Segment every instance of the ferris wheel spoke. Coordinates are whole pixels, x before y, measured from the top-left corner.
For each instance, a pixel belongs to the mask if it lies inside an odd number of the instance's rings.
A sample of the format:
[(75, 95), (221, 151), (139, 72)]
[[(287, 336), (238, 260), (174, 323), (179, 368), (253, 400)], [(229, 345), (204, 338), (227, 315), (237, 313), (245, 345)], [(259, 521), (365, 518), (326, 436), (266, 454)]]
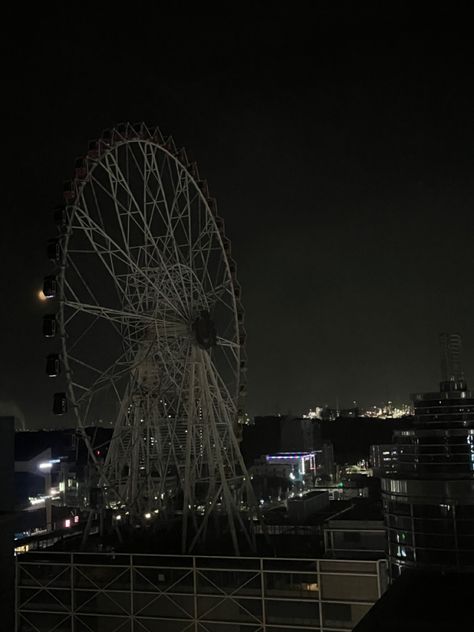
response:
[(133, 363), (129, 361), (127, 354), (127, 350), (124, 350), (115, 360), (108, 365), (106, 369), (94, 367), (94, 366), (75, 355), (69, 354), (68, 357), (69, 361), (73, 364), (91, 371), (98, 376), (95, 380), (99, 380), (106, 375), (112, 375), (115, 369), (121, 371), (125, 370), (129, 371), (135, 367)]
[[(140, 147), (141, 155), (143, 159), (144, 167), (141, 166), (141, 160), (138, 160), (134, 152), (131, 152), (133, 162), (143, 181), (143, 196), (144, 202), (148, 201), (151, 206), (151, 210), (149, 215), (143, 219), (146, 223), (149, 231), (152, 232), (153, 221), (155, 217), (155, 213), (158, 212), (160, 218), (165, 225), (167, 224), (167, 202), (165, 192), (159, 176), (160, 169), (156, 162), (154, 154), (154, 147), (148, 145), (145, 147)], [(153, 175), (157, 186), (157, 190), (155, 195), (151, 189), (151, 184), (150, 183)], [(162, 212), (162, 207), (165, 207), (165, 213)], [(152, 158), (150, 163), (149, 157), (150, 153)]]
[[(169, 205), (164, 195), (165, 203), (166, 217), (165, 222), (167, 229), (163, 239), (164, 249), (172, 251), (176, 259), (184, 266), (188, 265), (186, 249), (192, 238), (190, 224), (192, 209), (191, 203), (189, 201), (189, 182), (184, 167), (177, 166), (178, 175), (177, 178), (178, 183), (174, 189), (173, 199)], [(183, 231), (179, 238), (183, 240), (182, 244), (178, 242), (179, 227)], [(160, 174), (158, 173), (159, 186), (163, 188), (163, 183)], [(186, 203), (182, 206), (181, 211), (179, 203), (180, 199), (184, 199)], [(156, 154), (153, 158), (156, 167)], [(197, 193), (193, 199), (197, 200)], [(167, 163), (169, 167), (169, 159)]]
[[(207, 295), (208, 300), (210, 305), (213, 306), (218, 302), (221, 302), (225, 307), (233, 310), (233, 301), (234, 295), (232, 285), (230, 278), (224, 278), (220, 283), (216, 283), (208, 290)], [(225, 301), (226, 296), (231, 299), (230, 304)]]
[[(94, 174), (91, 175), (90, 187), (93, 194), (94, 205), (97, 209), (97, 213), (98, 221), (95, 220), (91, 212), (83, 189), (80, 198), (82, 204), (78, 206), (77, 211), (82, 218), (89, 217), (93, 225), (99, 227), (100, 231), (96, 231), (107, 245), (106, 249), (102, 248), (104, 255), (108, 255), (109, 259), (109, 267), (114, 273), (114, 261), (113, 257), (116, 252), (126, 251), (128, 258), (132, 258), (131, 254), (128, 250), (128, 240), (124, 242), (124, 248), (117, 247), (116, 251), (110, 247), (112, 239), (108, 239), (108, 229), (111, 229), (105, 225), (98, 201), (96, 186), (99, 187), (101, 193), (105, 193), (107, 199), (113, 206), (116, 215), (120, 233), (122, 236), (124, 229), (120, 222), (120, 218), (118, 215), (118, 207), (124, 208), (116, 197), (104, 184), (100, 182)], [(88, 240), (96, 252), (98, 244), (97, 244)], [(81, 223), (82, 230), (86, 230), (83, 223)], [(109, 173), (103, 169), (107, 175)], [(110, 176), (108, 182), (111, 183)]]
[[(239, 354), (235, 353), (234, 350), (230, 350), (224, 347), (219, 347), (219, 353), (213, 354), (213, 361), (218, 364), (220, 370), (219, 375), (226, 374), (228, 379), (232, 380), (233, 391), (232, 394), (236, 399), (238, 396), (237, 388), (238, 382), (238, 378), (239, 376), (236, 367), (239, 361)], [(230, 383), (228, 387), (230, 389)]]
[[(181, 244), (177, 244), (176, 237), (177, 229), (180, 227), (185, 236), (185, 240), (189, 242), (189, 237), (187, 234), (187, 222), (183, 222), (183, 219), (186, 220), (186, 215), (189, 210), (185, 208), (180, 214), (179, 210), (178, 201), (183, 192), (183, 182), (185, 182), (184, 172), (180, 171), (178, 175), (179, 179), (179, 184), (176, 188), (174, 198), (171, 205), (169, 220), (168, 239), (171, 241), (176, 259), (180, 261), (181, 265), (187, 265), (185, 252), (183, 254)], [(192, 305), (192, 289), (188, 293), (183, 277), (181, 277), (183, 293), (188, 299), (188, 313), (190, 313)]]
[[(130, 210), (126, 213), (135, 223), (139, 229), (143, 231), (143, 234), (147, 248), (147, 254), (150, 255), (150, 250), (153, 254), (153, 259), (156, 263), (160, 263), (162, 273), (167, 274), (171, 283), (175, 289), (175, 297), (181, 304), (184, 310), (187, 310), (183, 302), (183, 296), (187, 296), (177, 288), (171, 276), (168, 272), (168, 266), (157, 246), (154, 238), (147, 223), (143, 208), (137, 201), (128, 184), (115, 156), (112, 164), (108, 163), (107, 168), (110, 178), (114, 177), (116, 182), (121, 185), (129, 197), (130, 203), (134, 210), (133, 214)], [(118, 216), (119, 214), (116, 196), (114, 196), (114, 201), (116, 205)], [(137, 221), (136, 214), (140, 217), (140, 222)], [(132, 152), (132, 156), (135, 161), (135, 156)], [(144, 178), (143, 172), (141, 172), (142, 177)], [(177, 251), (174, 255), (178, 256)]]
[[(128, 178), (126, 178), (119, 165), (117, 154), (113, 155), (113, 162), (107, 165), (109, 178), (115, 178), (116, 182), (124, 189), (129, 201), (129, 208), (122, 209), (143, 234), (144, 240), (144, 246), (150, 256), (150, 249), (156, 249), (155, 244), (155, 239), (151, 232), (151, 228), (148, 224), (145, 205), (146, 199), (144, 192), (141, 192), (143, 199), (142, 205), (137, 200), (128, 183)], [(130, 150), (127, 153), (127, 160), (131, 157), (139, 173), (144, 185), (145, 190), (147, 186), (145, 175), (139, 165), (134, 152)]]
[(219, 257), (217, 265), (212, 276), (213, 279), (211, 287), (212, 291), (215, 296), (219, 296), (227, 290), (232, 287), (231, 277), (226, 275), (226, 265), (222, 257)]
[(128, 312), (97, 305), (88, 304), (67, 300), (63, 302), (65, 306), (77, 311), (100, 317), (107, 320), (114, 321), (122, 325), (132, 323), (130, 322), (148, 323), (160, 328), (166, 328), (166, 333), (177, 332), (184, 334), (186, 332), (184, 325), (178, 322), (168, 322), (160, 320), (146, 314), (137, 312)]
[[(148, 155), (152, 148), (147, 145), (142, 150), (144, 162), (143, 177), (143, 213), (144, 223), (147, 225), (147, 234), (153, 234), (153, 220), (156, 209), (160, 212), (160, 204), (157, 198), (159, 191), (154, 195), (151, 189), (151, 183), (153, 171), (149, 166)], [(138, 170), (140, 170), (139, 162), (136, 158), (135, 154), (132, 152), (133, 159)], [(156, 240), (153, 238), (153, 246), (157, 248)], [(149, 240), (145, 236), (145, 245)], [(146, 265), (150, 265), (148, 260)]]
[(207, 286), (205, 287), (212, 288), (214, 285), (216, 280), (211, 277), (210, 270), (211, 255), (220, 256), (221, 250), (220, 246), (216, 240), (215, 236), (211, 233), (208, 234), (203, 231), (193, 247), (193, 268), (198, 274), (201, 279), (201, 282)]
[[(175, 190), (173, 199), (169, 208), (169, 229), (166, 238), (173, 243), (176, 255), (180, 259), (183, 264), (187, 264), (186, 253), (181, 250), (184, 244), (188, 244), (192, 238), (192, 234), (189, 227), (189, 218), (191, 217), (192, 209), (191, 204), (188, 204), (189, 196), (189, 185), (184, 168), (178, 170), (178, 183)], [(177, 243), (176, 236), (179, 232), (180, 228), (182, 233), (179, 238), (183, 239), (183, 243)], [(186, 203), (180, 206), (180, 199), (184, 199)]]
[(192, 217), (191, 208), (190, 183), (189, 178), (190, 177), (186, 176), (185, 199), (185, 206), (187, 218), (187, 227), (188, 241), (186, 245), (187, 252), (186, 255), (189, 260), (188, 264), (191, 271), (190, 280), (191, 284), (190, 289), (191, 303), (193, 302), (194, 290), (194, 277), (195, 273), (193, 265), (193, 258), (192, 241), (191, 237), (192, 233)]
[[(130, 208), (123, 214), (127, 221), (126, 229), (124, 226), (119, 206), (123, 206), (118, 202), (118, 186), (123, 184), (117, 175), (113, 173), (110, 167), (110, 162), (112, 158), (113, 154), (110, 152), (106, 154), (104, 169), (108, 177), (112, 195), (112, 200), (116, 216), (117, 224), (119, 228), (123, 244), (129, 257), (132, 258), (130, 247), (130, 235), (129, 224), (131, 213), (131, 209)], [(131, 204), (131, 193), (127, 190), (129, 205)], [(123, 180), (123, 175), (120, 171), (120, 176)]]
[[(99, 369), (84, 361), (72, 355), (69, 355), (69, 360), (71, 364), (77, 365), (90, 371), (101, 376), (103, 375), (103, 370)], [(84, 390), (87, 390), (87, 387), (83, 386), (85, 387), (80, 387)]]
[[(167, 227), (167, 231), (162, 241), (163, 249), (166, 253), (171, 251), (170, 256), (172, 256), (183, 265), (187, 265), (185, 254), (182, 250), (183, 244), (177, 244), (175, 236), (176, 228), (180, 225), (185, 237), (185, 243), (188, 244), (189, 251), (190, 267), (193, 271), (192, 260), (191, 209), (191, 204), (193, 200), (199, 200), (199, 196), (196, 192), (192, 201), (189, 194), (189, 179), (184, 168), (177, 167), (178, 175), (177, 179), (179, 183), (175, 186), (173, 199), (169, 205), (163, 190), (164, 186), (160, 175), (160, 171), (156, 159), (156, 150), (151, 155), (153, 164), (152, 165), (158, 184), (158, 194), (161, 194), (161, 200), (165, 210), (165, 224)], [(193, 302), (193, 278), (191, 274), (189, 290), (182, 281), (183, 296), (188, 298), (188, 310), (191, 309)], [(158, 195), (153, 198), (148, 186), (146, 189), (154, 204), (154, 208), (158, 207), (163, 218), (160, 205), (157, 205)], [(184, 198), (185, 203), (181, 212), (179, 210), (179, 201), (180, 197)], [(168, 157), (167, 161), (168, 167), (170, 161)]]
[[(124, 230), (121, 214), (129, 220), (133, 219), (134, 223), (137, 227), (141, 228), (141, 224), (136, 220), (134, 216), (139, 211), (131, 209), (137, 203), (131, 194), (127, 196), (129, 203), (127, 207), (117, 199), (117, 184), (121, 184), (119, 180), (113, 180), (115, 175), (107, 165), (101, 165), (111, 184), (111, 190), (92, 175), (92, 182), (106, 195), (108, 200), (113, 204), (121, 239), (123, 243), (123, 247), (118, 245), (118, 241), (112, 240), (116, 243), (118, 252), (125, 252), (127, 256), (130, 260), (134, 259), (132, 253), (129, 235), (131, 226), (127, 225), (127, 231)], [(106, 238), (111, 239), (103, 229), (103, 234)], [(129, 189), (125, 189), (128, 195)]]
[(238, 342), (224, 338), (218, 335), (216, 343), (218, 347), (224, 347), (229, 349), (233, 352), (235, 359), (238, 359), (240, 352), (241, 345)]
[[(179, 221), (187, 213), (185, 208), (180, 215), (177, 200), (182, 191), (182, 183), (184, 175), (178, 167), (178, 184), (174, 189), (174, 196), (170, 206), (165, 196), (163, 183), (157, 163), (156, 156), (156, 151), (151, 151), (151, 157), (152, 163), (148, 163), (147, 157), (144, 153), (144, 171), (149, 173), (153, 172), (158, 185), (158, 193), (154, 197), (148, 185), (148, 178), (144, 177), (145, 185), (145, 192), (151, 199), (152, 205), (152, 218), (156, 208), (160, 210), (161, 217), (163, 218), (160, 206), (157, 202), (159, 194), (165, 210), (165, 223), (167, 230), (163, 243), (165, 251), (171, 251), (171, 256), (182, 265), (186, 265), (186, 260), (176, 242), (175, 234), (176, 224), (173, 227), (173, 219)], [(187, 301), (188, 314), (191, 307), (188, 292), (181, 277), (181, 284), (183, 295)], [(173, 218), (173, 213), (177, 213), (177, 217)], [(185, 225), (181, 223), (182, 228)]]
[(215, 395), (220, 407), (224, 410), (225, 409), (228, 415), (230, 411), (234, 412), (234, 404), (227, 387), (209, 354), (203, 352), (202, 355), (203, 359), (203, 363), (206, 368), (209, 382), (213, 387)]
[[(63, 298), (63, 303), (65, 307), (72, 307), (72, 303), (75, 302), (79, 304), (82, 304), (76, 292), (69, 282), (66, 279), (65, 284), (64, 294), (65, 300)], [(95, 303), (94, 307), (97, 308), (99, 307), (98, 302), (89, 286), (82, 277), (79, 275), (82, 281), (83, 286), (86, 288), (87, 292)], [(72, 320), (79, 312), (79, 310), (72, 308), (72, 312), (66, 321), (65, 320), (64, 326), (68, 325)], [(111, 320), (111, 324), (117, 334), (120, 335), (120, 332), (115, 322)], [(68, 294), (71, 294), (74, 301), (72, 302), (68, 301)], [(71, 260), (72, 267), (78, 272), (75, 265)]]
[(199, 232), (192, 240), (191, 250), (193, 255), (193, 260), (199, 255), (203, 255), (203, 251), (207, 252), (208, 249), (212, 244), (214, 240), (214, 233), (215, 227), (213, 218), (206, 215), (203, 225), (199, 224)]
[(99, 377), (90, 385), (86, 387), (82, 386), (84, 390), (83, 395), (76, 399), (76, 405), (80, 406), (84, 401), (88, 401), (101, 391), (107, 388), (112, 388), (119, 402), (122, 396), (121, 396), (117, 388), (117, 382), (121, 380), (130, 373), (130, 367), (126, 365), (119, 369), (115, 363), (105, 371), (101, 373)]
[[(94, 228), (98, 227), (99, 231), (96, 233), (107, 242), (104, 231), (90, 219), (89, 223), (92, 222), (92, 226), (89, 226), (80, 213), (84, 213), (84, 217), (88, 217), (86, 206), (84, 209), (80, 208), (76, 209), (76, 217), (79, 222), (77, 228), (85, 234), (90, 244), (94, 254), (98, 257), (104, 268), (112, 280), (114, 289), (116, 293), (118, 302), (121, 303), (124, 299), (128, 302), (130, 307), (133, 308), (130, 302), (129, 298), (120, 282), (120, 278), (115, 269), (114, 257), (118, 263), (123, 265), (124, 261), (123, 253), (119, 248), (113, 249), (110, 243), (108, 248), (102, 247), (94, 240)], [(68, 260), (76, 270), (78, 269), (68, 253)], [(98, 302), (88, 285), (87, 286), (88, 291), (93, 298), (94, 302)]]
[[(96, 318), (88, 324), (81, 332), (81, 333), (76, 336), (74, 343), (70, 344), (69, 349), (70, 352), (76, 348), (82, 341), (92, 329), (98, 321), (98, 317), (94, 317)], [(72, 316), (69, 318), (63, 320), (66, 322), (71, 320)]]
[(99, 376), (94, 379), (92, 386), (87, 387), (83, 386), (83, 390), (88, 390), (92, 393), (104, 387), (104, 385), (111, 384), (120, 379), (127, 374), (133, 374), (147, 356), (148, 350), (142, 348), (140, 353), (136, 352), (131, 354), (129, 348), (125, 348), (121, 354), (108, 365), (106, 369), (94, 367), (77, 356), (70, 353), (68, 355), (69, 362), (73, 365), (84, 368)]
[[(109, 245), (108, 253), (112, 252), (119, 262), (128, 266), (128, 269), (137, 275), (137, 278), (143, 279), (144, 283), (151, 285), (163, 301), (167, 304), (168, 308), (176, 313), (180, 317), (184, 316), (177, 308), (175, 304), (171, 302), (167, 295), (163, 292), (157, 282), (150, 278), (144, 270), (138, 266), (134, 260), (130, 258), (124, 250), (108, 235), (88, 216), (84, 215), (81, 219), (85, 228), (91, 229), (86, 233), (91, 243), (95, 248), (97, 254), (100, 256), (100, 251), (96, 246), (89, 232), (94, 232), (101, 236)], [(113, 274), (109, 267), (105, 268)], [(120, 275), (115, 275), (115, 280)], [(113, 250), (109, 247), (113, 246)]]
[[(162, 180), (160, 176), (160, 168), (156, 160), (155, 148), (151, 147), (142, 148), (143, 168), (134, 154), (133, 157), (136, 167), (143, 179), (144, 185), (144, 199), (151, 205), (151, 209), (147, 224), (149, 231), (152, 232), (153, 221), (157, 213), (165, 226), (168, 227), (169, 221), (169, 211), (168, 204)], [(156, 194), (151, 189), (152, 174), (154, 178), (156, 186)]]

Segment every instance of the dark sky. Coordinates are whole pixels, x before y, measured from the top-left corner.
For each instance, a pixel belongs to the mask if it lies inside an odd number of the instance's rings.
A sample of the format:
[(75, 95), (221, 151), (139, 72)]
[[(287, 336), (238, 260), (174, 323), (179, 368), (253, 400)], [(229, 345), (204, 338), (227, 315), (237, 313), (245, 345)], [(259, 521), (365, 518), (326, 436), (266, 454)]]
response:
[(474, 213), (474, 120), (473, 61), (470, 34), (465, 36), (459, 26), (468, 16), (440, 14), (429, 24), (408, 3), (380, 3), (377, 9), (359, 8), (360, 3), (317, 2), (317, 10), (291, 13), (262, 2), (217, 14), (189, 14), (184, 3), (172, 14), (139, 2), (126, 12), (78, 4), (68, 11), (50, 4), (35, 15), (13, 16), (3, 26), (2, 230), (0, 400), (17, 403), (31, 426), (53, 426), (60, 422), (50, 415), (52, 386), (44, 375), (44, 357), (49, 348), (41, 336), (42, 307), (35, 297), (49, 265), (44, 252), (48, 238), (55, 234), (51, 210), (60, 201), (63, 182), (71, 176), (75, 159), (103, 129), (123, 120), (144, 120), (158, 125), (191, 151), (217, 200), (237, 259), (247, 317), (250, 413), (302, 412), (316, 403), (406, 401), (410, 392), (433, 388), (439, 380), (437, 337), (440, 331), (460, 331), (464, 336), (467, 378), (474, 379), (474, 296), (472, 284)]

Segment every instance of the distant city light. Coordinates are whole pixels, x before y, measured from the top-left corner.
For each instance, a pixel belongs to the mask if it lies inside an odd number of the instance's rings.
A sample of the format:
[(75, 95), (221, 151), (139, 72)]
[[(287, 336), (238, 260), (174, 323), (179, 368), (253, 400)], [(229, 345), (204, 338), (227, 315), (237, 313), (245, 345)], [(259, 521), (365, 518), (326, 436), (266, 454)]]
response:
[(397, 406), (391, 401), (379, 406), (377, 405), (371, 406), (365, 409), (359, 408), (355, 400), (353, 403), (354, 408), (338, 410), (327, 407), (316, 406), (314, 409), (310, 409), (307, 413), (301, 416), (305, 419), (315, 420), (322, 419), (334, 420), (340, 417), (366, 417), (376, 419), (398, 419), (407, 416), (413, 415), (413, 409), (411, 405), (405, 404)]
[(388, 401), (387, 403), (381, 406), (373, 406), (365, 410), (361, 410), (361, 416), (380, 419), (389, 418), (396, 419), (411, 415), (413, 414), (413, 410), (411, 406), (407, 404), (403, 404), (400, 406), (395, 406), (392, 401)]
[(60, 459), (49, 459), (51, 460), (39, 463), (38, 468), (42, 470), (48, 470), (52, 468), (53, 464), (55, 464), (60, 463)]
[(303, 414), (303, 418), (308, 419), (321, 419), (322, 417), (322, 413), (324, 409), (321, 407), (316, 406), (314, 410), (310, 409), (307, 414)]
[(152, 517), (151, 513), (146, 513), (144, 517), (148, 520), (149, 519)]
[(45, 502), (46, 497), (44, 496), (40, 496), (36, 497), (29, 497), (29, 501), (32, 506), (41, 504)]

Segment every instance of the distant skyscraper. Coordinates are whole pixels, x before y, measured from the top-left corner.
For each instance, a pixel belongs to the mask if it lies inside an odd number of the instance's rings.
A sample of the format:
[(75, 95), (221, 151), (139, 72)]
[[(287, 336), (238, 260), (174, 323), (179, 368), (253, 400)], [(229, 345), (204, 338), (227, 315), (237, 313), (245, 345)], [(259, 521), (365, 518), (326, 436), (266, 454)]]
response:
[(442, 381), (441, 386), (441, 390), (458, 390), (452, 386), (455, 386), (466, 388), (462, 363), (462, 343), (461, 336), (457, 334), (441, 333), (440, 338), (441, 366)]
[(415, 416), (411, 429), (394, 432), (394, 445), (383, 447), (385, 456), (381, 462), (381, 482), (388, 539), (388, 555), (392, 577), (396, 577), (406, 568), (474, 570), (474, 392), (467, 389), (461, 359), (461, 337), (457, 334), (442, 334), (440, 338), (442, 379), (439, 392), (415, 394), (413, 398)]

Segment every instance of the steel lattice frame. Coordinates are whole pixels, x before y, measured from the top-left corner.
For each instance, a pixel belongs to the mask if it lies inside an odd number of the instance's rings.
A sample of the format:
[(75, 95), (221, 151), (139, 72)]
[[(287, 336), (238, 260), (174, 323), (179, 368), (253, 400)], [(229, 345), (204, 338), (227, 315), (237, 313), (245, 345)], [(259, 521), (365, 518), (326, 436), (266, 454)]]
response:
[(16, 615), (18, 632), (157, 632), (221, 632), (238, 629), (247, 632), (306, 631), (337, 632), (352, 629), (386, 590), (386, 561), (275, 558), (217, 557), (118, 554), (61, 553), (49, 552), (20, 554), (16, 559)]
[(236, 438), (238, 418), (245, 392), (245, 372), (243, 312), (234, 263), (222, 221), (195, 164), (190, 165), (183, 150), (177, 152), (172, 140), (143, 125), (124, 124), (104, 133), (99, 140), (90, 144), (87, 155), (77, 161), (74, 180), (65, 187), (66, 208), (59, 215), (60, 232), (57, 285), (59, 301), (58, 327), (62, 343), (61, 357), (67, 380), (67, 395), (86, 440), (85, 429), (100, 419), (113, 422), (114, 432), (103, 463), (87, 440), (107, 506), (134, 523), (171, 517), (181, 507), (183, 549), (190, 548), (205, 534), (210, 512), (225, 513), (236, 549), (238, 530), (247, 533), (240, 512), (243, 503), (253, 504), (253, 494)]

